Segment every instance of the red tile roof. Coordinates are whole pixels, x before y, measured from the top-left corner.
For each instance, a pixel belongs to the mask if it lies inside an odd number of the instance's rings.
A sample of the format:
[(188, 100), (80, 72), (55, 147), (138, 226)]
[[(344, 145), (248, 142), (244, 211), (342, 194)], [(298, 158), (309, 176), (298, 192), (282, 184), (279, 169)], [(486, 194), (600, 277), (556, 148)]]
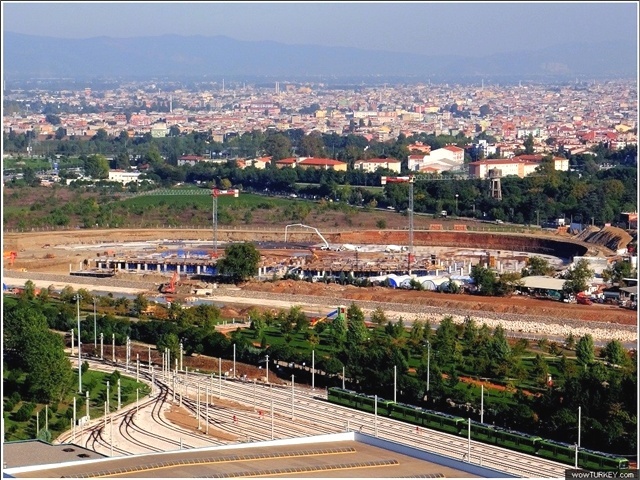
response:
[(310, 166), (318, 165), (319, 166), (328, 166), (345, 165), (345, 162), (343, 162), (327, 158), (315, 158), (311, 157), (306, 159), (299, 162), (301, 165)]

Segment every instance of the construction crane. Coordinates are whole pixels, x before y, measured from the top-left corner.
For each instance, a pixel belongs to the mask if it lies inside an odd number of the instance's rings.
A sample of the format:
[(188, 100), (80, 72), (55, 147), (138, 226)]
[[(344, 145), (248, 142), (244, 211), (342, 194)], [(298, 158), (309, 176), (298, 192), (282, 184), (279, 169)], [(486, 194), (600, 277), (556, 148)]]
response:
[(212, 213), (212, 217), (214, 233), (214, 252), (213, 256), (217, 258), (218, 254), (217, 253), (217, 223), (218, 225), (217, 214), (218, 196), (224, 195), (228, 195), (232, 196), (236, 198), (239, 196), (239, 190), (237, 189), (219, 190), (221, 189), (212, 189), (211, 193), (213, 204)]
[(411, 274), (411, 265), (414, 258), (413, 251), (414, 225), (414, 189), (413, 187), (415, 178), (412, 174), (411, 176), (391, 177), (381, 176), (381, 184), (385, 185), (388, 183), (409, 183), (409, 204), (408, 208), (409, 220), (409, 228), (408, 273)]
[(391, 177), (381, 176), (381, 184), (385, 185), (388, 183), (409, 183), (409, 204), (408, 208), (409, 224), (409, 241), (408, 264), (409, 275), (411, 272), (411, 264), (414, 258), (413, 250), (414, 228), (414, 184), (416, 181), (453, 180), (473, 180), (474, 178), (467, 175), (452, 177), (434, 177), (430, 175), (421, 174), (423, 175), (414, 175)]

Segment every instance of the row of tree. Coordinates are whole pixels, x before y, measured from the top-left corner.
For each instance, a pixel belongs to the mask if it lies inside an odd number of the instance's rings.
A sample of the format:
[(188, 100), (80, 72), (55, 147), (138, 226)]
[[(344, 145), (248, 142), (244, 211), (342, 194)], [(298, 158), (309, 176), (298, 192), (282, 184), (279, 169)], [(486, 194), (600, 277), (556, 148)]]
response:
[[(575, 441), (575, 414), (578, 405), (583, 407), (584, 446), (621, 453), (635, 449), (637, 379), (635, 358), (616, 341), (609, 342), (601, 352), (602, 358), (616, 367), (610, 368), (597, 359), (593, 339), (587, 335), (577, 340), (571, 336), (565, 343), (575, 349), (577, 363), (564, 356), (560, 347), (552, 342), (538, 342), (559, 360), (554, 365), (557, 375), (551, 388), (547, 381), (552, 367), (547, 358), (538, 353), (529, 361), (530, 349), (527, 341), (509, 342), (501, 326), (492, 331), (485, 325), (479, 326), (470, 318), (458, 326), (451, 317), (444, 316), (435, 330), (427, 323), (416, 322), (407, 330), (402, 321), (390, 322), (380, 308), (372, 314), (373, 329), (367, 329), (363, 311), (355, 303), (349, 306), (344, 315), (309, 329), (309, 321), (298, 307), (276, 314), (251, 312), (253, 338), (260, 342), (260, 347), (239, 330), (228, 337), (214, 330), (221, 313), (215, 306), (203, 306), (187, 309), (172, 304), (166, 320), (137, 322), (102, 314), (97, 318), (98, 330), (108, 338), (114, 333), (117, 344), (124, 344), (127, 337), (155, 345), (160, 349), (168, 348), (177, 356), (181, 341), (187, 353), (197, 353), (230, 359), (235, 348), (237, 360), (255, 364), (268, 353), (272, 359), (299, 363), (310, 362), (310, 349), (316, 349), (316, 367), (336, 376), (344, 368), (351, 388), (392, 398), (394, 369), (398, 374), (398, 388), (400, 401), (460, 414), (450, 403), (478, 405), (478, 399), (458, 386), (462, 375), (486, 376), (511, 388), (523, 384), (540, 394), (531, 396), (518, 387), (514, 402), (497, 403), (487, 410), (485, 419), (490, 422), (569, 442)], [(75, 326), (75, 313), (69, 289), (62, 303), (52, 303), (42, 291), (38, 297), (28, 288), (15, 303), (5, 302), (5, 358), (18, 367), (34, 373), (30, 389), (35, 398), (56, 398), (69, 383), (70, 365), (63, 352), (60, 337), (45, 331), (47, 326), (67, 331)], [(269, 345), (266, 335), (268, 327), (280, 329), (285, 343)], [(93, 335), (91, 321), (83, 330), (83, 342), (90, 345)], [(297, 334), (306, 339), (306, 348), (293, 348), (293, 339)], [(415, 374), (409, 371), (409, 360), (416, 356), (421, 359)], [(139, 310), (146, 308), (143, 299), (135, 299), (134, 306)], [(426, 389), (427, 377), (430, 381), (429, 393)], [(116, 301), (105, 299), (105, 305)]]

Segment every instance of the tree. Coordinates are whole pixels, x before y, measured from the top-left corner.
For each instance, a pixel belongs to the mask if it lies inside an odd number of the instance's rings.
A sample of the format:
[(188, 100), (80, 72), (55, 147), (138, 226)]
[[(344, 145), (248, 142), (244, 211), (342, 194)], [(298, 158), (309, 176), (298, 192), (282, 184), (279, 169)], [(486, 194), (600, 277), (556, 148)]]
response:
[(605, 281), (612, 283), (616, 283), (621, 284), (624, 278), (631, 278), (635, 276), (634, 270), (632, 266), (631, 262), (625, 260), (621, 261), (617, 261), (612, 267), (606, 269), (602, 271), (602, 276)]
[(272, 161), (276, 161), (291, 156), (292, 147), (291, 142), (287, 136), (281, 133), (275, 133), (267, 136), (263, 146), (266, 154), (272, 157)]
[(532, 133), (530, 133), (524, 141), (523, 144), (524, 150), (524, 154), (529, 155), (534, 154), (534, 141)]
[(35, 308), (30, 303), (22, 303), (12, 308), (5, 307), (3, 322), (4, 346), (5, 359), (12, 368), (18, 368), (29, 373), (25, 385), (30, 394), (39, 401), (46, 402), (61, 399), (71, 384), (73, 376), (70, 363), (64, 352), (64, 344), (60, 335), (49, 331), (46, 318), (39, 309)]
[(601, 356), (607, 361), (615, 365), (623, 365), (626, 359), (626, 355), (624, 347), (620, 341), (616, 340), (612, 340), (608, 342), (601, 352)]
[(541, 257), (533, 256), (528, 258), (527, 258), (525, 267), (522, 269), (521, 273), (522, 277), (531, 276), (547, 276), (553, 274), (554, 270), (550, 265), (548, 261)]
[(218, 274), (229, 276), (235, 283), (246, 280), (251, 277), (257, 274), (260, 258), (260, 254), (256, 247), (251, 243), (246, 242), (244, 243), (232, 244), (226, 247), (224, 258), (218, 260)]
[(490, 296), (495, 294), (497, 279), (496, 275), (493, 271), (478, 264), (477, 264), (472, 267), (471, 273), (471, 277), (478, 288), (478, 292), (482, 295)]
[(589, 262), (585, 259), (581, 259), (566, 273), (563, 288), (564, 292), (575, 294), (587, 290), (587, 281), (593, 277), (594, 271), (589, 266)]
[(352, 303), (347, 310), (346, 314), (347, 318), (347, 332), (346, 334), (347, 348), (358, 346), (363, 344), (367, 337), (367, 330), (364, 321), (364, 313), (356, 304)]
[(371, 321), (375, 324), (379, 326), (385, 325), (388, 321), (388, 320), (384, 311), (381, 307), (378, 307), (372, 312), (371, 317)]
[(576, 348), (576, 355), (578, 362), (586, 368), (586, 367), (594, 362), (595, 358), (595, 348), (593, 339), (590, 334), (586, 334), (577, 341)]
[(108, 178), (109, 166), (108, 160), (103, 155), (99, 155), (95, 154), (97, 155), (92, 155), (86, 158), (84, 162), (84, 170), (86, 175), (96, 179), (103, 179)]
[(63, 127), (58, 127), (56, 130), (55, 134), (55, 138), (56, 140), (60, 140), (64, 138), (65, 137), (67, 132), (65, 128)]
[(133, 308), (135, 312), (139, 315), (143, 313), (148, 307), (148, 301), (145, 295), (141, 293), (136, 296), (136, 297), (133, 302)]
[(45, 117), (45, 121), (49, 123), (54, 126), (59, 125), (61, 124), (61, 120), (59, 116), (54, 114), (47, 114)]

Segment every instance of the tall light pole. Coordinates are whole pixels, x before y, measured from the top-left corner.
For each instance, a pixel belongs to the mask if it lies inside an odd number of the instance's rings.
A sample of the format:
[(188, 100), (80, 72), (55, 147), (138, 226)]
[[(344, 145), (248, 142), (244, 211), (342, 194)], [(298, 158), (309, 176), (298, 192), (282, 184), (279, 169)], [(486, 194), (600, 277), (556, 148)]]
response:
[(394, 403), (397, 403), (397, 367), (398, 366), (394, 365), (394, 397), (393, 399)]
[(459, 194), (455, 194), (456, 208), (456, 216), (458, 216), (458, 200)]
[(100, 336), (101, 347), (100, 350), (100, 359), (103, 360), (104, 358), (104, 335), (101, 331)]
[(342, 369), (342, 388), (344, 391), (345, 387), (345, 366), (343, 366)]
[(408, 204), (409, 224), (409, 237), (408, 268), (409, 275), (411, 273), (411, 265), (413, 257), (414, 217), (414, 185), (415, 177), (412, 175), (409, 176), (397, 177), (391, 177), (381, 176), (381, 185), (385, 185), (388, 183), (409, 183), (409, 200)]
[(578, 469), (579, 458), (578, 460), (580, 446), (581, 442), (581, 406), (579, 406), (578, 409), (578, 438), (575, 450), (575, 466), (574, 464), (575, 469)]
[(94, 296), (93, 300), (94, 310), (94, 351), (97, 347), (97, 324), (96, 305), (96, 299)]
[(427, 384), (426, 391), (429, 392), (430, 386), (430, 342), (431, 341), (427, 340), (428, 353), (427, 364)]
[(266, 355), (266, 382), (269, 383), (269, 355)]
[(271, 407), (271, 440), (275, 439), (274, 438), (274, 412), (273, 393), (273, 389), (271, 384), (270, 387)]
[(236, 345), (234, 342), (233, 347), (233, 378), (236, 378)]
[(312, 350), (312, 390), (315, 390), (315, 350)]
[(179, 345), (180, 353), (180, 367), (179, 367), (182, 372), (183, 369), (183, 355), (184, 351), (183, 349), (183, 345), (182, 340)]
[(374, 436), (377, 437), (378, 435), (377, 415), (377, 395), (375, 395), (374, 398)]
[(483, 384), (481, 384), (481, 407), (480, 411), (481, 417), (481, 423), (484, 423), (484, 391)]
[(217, 225), (218, 223), (217, 218), (218, 196), (223, 195), (229, 195), (233, 196), (237, 198), (239, 195), (239, 189), (221, 190), (214, 188), (211, 193), (212, 197), (212, 220), (214, 233), (214, 237), (213, 241), (214, 245), (214, 257), (218, 258), (217, 257)]
[(294, 376), (292, 373), (291, 380), (291, 384), (292, 388), (291, 395), (292, 418), (292, 421), (295, 420), (294, 400), (295, 393), (294, 390), (294, 384), (295, 386), (294, 380)]
[(78, 392), (82, 394), (82, 382), (81, 359), (81, 337), (80, 322), (79, 303), (81, 296), (77, 294), (75, 296), (77, 307), (77, 316), (78, 338), (78, 368), (79, 388)]

